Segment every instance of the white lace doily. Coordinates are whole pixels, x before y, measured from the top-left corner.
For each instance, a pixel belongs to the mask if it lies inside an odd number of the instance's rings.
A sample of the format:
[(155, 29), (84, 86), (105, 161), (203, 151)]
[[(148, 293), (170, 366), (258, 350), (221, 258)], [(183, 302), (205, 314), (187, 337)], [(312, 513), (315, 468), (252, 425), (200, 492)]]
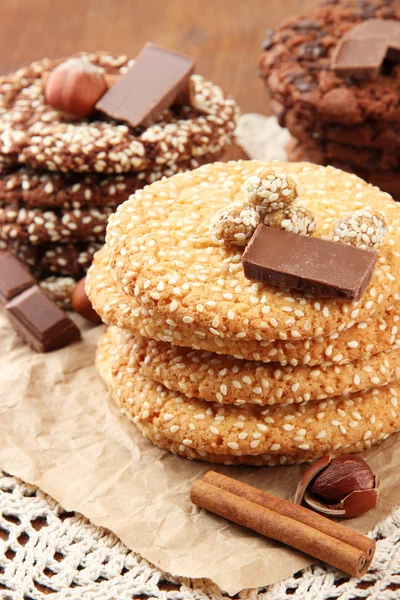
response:
[[(162, 600), (220, 600), (230, 598), (209, 581), (175, 578), (161, 571), (136, 554), (132, 553), (112, 534), (106, 530), (92, 525), (79, 514), (65, 512), (59, 504), (38, 489), (0, 471), (0, 598), (4, 600), (41, 600), (54, 597), (61, 600), (126, 600), (138, 597), (147, 597)], [(400, 509), (373, 529), (372, 536), (378, 541), (376, 555), (371, 570), (360, 580), (350, 579), (334, 569), (317, 566), (310, 567), (283, 582), (264, 589), (245, 590), (237, 596), (245, 600), (353, 600), (361, 599), (390, 600), (400, 599)]]

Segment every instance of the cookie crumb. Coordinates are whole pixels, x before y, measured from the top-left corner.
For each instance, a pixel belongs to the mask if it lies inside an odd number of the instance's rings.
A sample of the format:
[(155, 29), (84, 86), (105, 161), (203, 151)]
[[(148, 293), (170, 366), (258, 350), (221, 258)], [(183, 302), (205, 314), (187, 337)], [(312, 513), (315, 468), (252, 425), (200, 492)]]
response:
[(262, 167), (257, 170), (255, 174), (247, 179), (244, 186), (246, 197), (250, 203), (256, 207), (264, 215), (282, 209), (289, 207), (300, 195), (301, 190), (298, 184), (293, 177), (285, 173), (272, 170)]
[(286, 231), (298, 234), (300, 235), (311, 236), (316, 226), (316, 216), (309, 210), (302, 206), (291, 206), (288, 208), (272, 212), (267, 215), (264, 221), (265, 225), (272, 227), (284, 229)]
[(332, 241), (347, 245), (351, 245), (363, 249), (377, 250), (383, 242), (387, 228), (384, 216), (380, 211), (370, 211), (365, 209), (361, 209), (347, 215), (335, 223)]
[(260, 222), (260, 217), (255, 207), (245, 202), (236, 202), (223, 210), (212, 219), (210, 226), (213, 239), (220, 245), (228, 246), (232, 245), (241, 246), (246, 246)]

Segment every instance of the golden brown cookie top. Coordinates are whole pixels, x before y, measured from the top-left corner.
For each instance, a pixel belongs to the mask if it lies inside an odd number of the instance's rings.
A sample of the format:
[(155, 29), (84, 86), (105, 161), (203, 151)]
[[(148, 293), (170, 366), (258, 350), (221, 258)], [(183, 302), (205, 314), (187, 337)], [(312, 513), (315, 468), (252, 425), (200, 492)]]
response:
[[(364, 318), (383, 311), (390, 304), (400, 299), (396, 289), (400, 266), (400, 255), (397, 250), (400, 236), (400, 208), (389, 196), (358, 178), (331, 167), (323, 167), (306, 163), (284, 163), (264, 164), (257, 161), (241, 161), (207, 165), (189, 173), (180, 174), (139, 191), (120, 207), (109, 221), (107, 243), (111, 251), (111, 262), (117, 278), (127, 294), (133, 294), (143, 306), (156, 308), (159, 313), (179, 326), (189, 325), (191, 329), (222, 338), (269, 340), (278, 339), (286, 340), (320, 336), (345, 329)], [(244, 200), (244, 182), (262, 166), (271, 167), (291, 175), (301, 187), (301, 204), (313, 212), (317, 220), (314, 236), (331, 240), (335, 222), (346, 214), (360, 209), (379, 210), (383, 215), (388, 227), (370, 284), (358, 302), (319, 297), (290, 290), (284, 290), (247, 280), (244, 276), (241, 260), (243, 248), (219, 246), (212, 237), (209, 226), (215, 214), (231, 203)]]

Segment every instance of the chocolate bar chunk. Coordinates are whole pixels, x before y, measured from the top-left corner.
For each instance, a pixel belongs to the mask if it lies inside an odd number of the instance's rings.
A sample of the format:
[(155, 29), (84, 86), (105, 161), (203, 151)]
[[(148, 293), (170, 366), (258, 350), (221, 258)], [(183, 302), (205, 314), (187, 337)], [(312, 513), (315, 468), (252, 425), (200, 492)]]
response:
[(185, 87), (194, 69), (194, 61), (189, 57), (154, 44), (148, 43), (140, 53), (131, 69), (124, 74), (102, 97), (96, 104), (96, 109), (117, 120), (127, 122), (132, 128), (141, 125), (147, 127), (154, 123), (162, 113), (166, 109), (171, 105), (181, 89)]
[(392, 19), (387, 19), (372, 18), (363, 21), (348, 32), (345, 37), (362, 37), (372, 35), (385, 36), (388, 40), (399, 33), (400, 29), (400, 22)]
[(34, 285), (17, 296), (7, 303), (5, 308), (10, 321), (25, 342), (38, 352), (47, 352), (61, 348), (80, 338), (80, 331), (71, 319), (46, 296), (39, 286)]
[(18, 259), (8, 252), (4, 252), (0, 254), (0, 303), (5, 304), (23, 291), (36, 284), (35, 280), (30, 273)]
[(312, 293), (315, 295), (355, 300), (359, 300), (371, 280), (378, 252), (364, 250), (350, 246), (315, 238), (303, 236), (275, 228), (259, 225), (242, 256), (243, 271), (247, 279), (266, 283), (276, 287), (294, 289)]
[(398, 63), (400, 62), (400, 22), (399, 25), (399, 32), (391, 37), (389, 50), (388, 51), (387, 56), (388, 60), (393, 62)]
[(385, 19), (370, 19), (364, 21), (352, 29), (341, 39), (332, 55), (331, 67), (337, 75), (343, 77), (352, 77), (362, 79), (371, 79), (377, 76), (386, 58), (390, 62), (400, 62), (400, 21)]
[(341, 40), (335, 50), (332, 57), (332, 67), (335, 73), (342, 77), (351, 77), (359, 79), (371, 79), (378, 76), (382, 64), (387, 53), (387, 40), (383, 37), (374, 35), (369, 36), (344, 39)]

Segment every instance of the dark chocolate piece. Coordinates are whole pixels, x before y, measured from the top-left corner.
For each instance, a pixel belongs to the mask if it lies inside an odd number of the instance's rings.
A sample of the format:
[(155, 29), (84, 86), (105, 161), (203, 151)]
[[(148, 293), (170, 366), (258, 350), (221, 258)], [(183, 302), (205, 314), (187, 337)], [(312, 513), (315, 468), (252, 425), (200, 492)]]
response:
[(365, 20), (350, 30), (344, 37), (349, 38), (362, 37), (372, 35), (385, 36), (388, 40), (398, 34), (400, 30), (400, 24), (397, 20), (373, 18)]
[(26, 343), (38, 352), (47, 352), (61, 348), (80, 338), (80, 331), (71, 319), (46, 296), (39, 286), (34, 285), (23, 292), (6, 304), (6, 311), (12, 325)]
[(137, 57), (134, 64), (102, 97), (96, 104), (96, 109), (119, 121), (126, 121), (132, 128), (141, 125), (147, 127), (155, 122), (164, 110), (168, 108), (188, 81), (190, 76), (193, 72), (195, 63), (192, 58), (148, 42)]
[(389, 49), (387, 53), (387, 59), (395, 63), (400, 63), (400, 26), (399, 29), (399, 33), (391, 35), (390, 45)]
[(387, 40), (383, 37), (376, 35), (352, 38), (345, 38), (340, 41), (333, 54), (332, 59), (332, 67), (335, 73), (341, 77), (351, 77), (357, 79), (371, 79), (378, 76), (382, 64), (387, 54)]
[(0, 303), (5, 304), (14, 298), (14, 297), (36, 284), (35, 280), (30, 273), (18, 259), (8, 252), (4, 252), (0, 254)]
[(341, 39), (332, 55), (332, 68), (339, 77), (351, 77), (357, 79), (371, 79), (377, 76), (386, 59), (390, 62), (400, 62), (400, 21), (385, 19), (370, 19), (364, 21), (352, 29)]
[(283, 288), (295, 289), (321, 296), (358, 300), (370, 282), (378, 253), (312, 237), (303, 236), (275, 228), (259, 225), (242, 256), (245, 278)]

